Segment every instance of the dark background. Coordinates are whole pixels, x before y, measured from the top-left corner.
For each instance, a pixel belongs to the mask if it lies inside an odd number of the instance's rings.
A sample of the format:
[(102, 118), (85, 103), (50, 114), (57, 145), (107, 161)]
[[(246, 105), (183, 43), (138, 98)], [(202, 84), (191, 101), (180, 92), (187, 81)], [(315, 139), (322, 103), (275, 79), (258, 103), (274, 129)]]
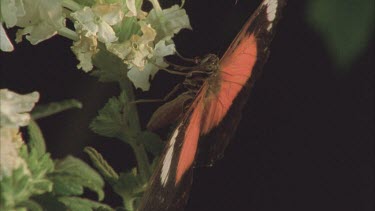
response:
[[(305, 21), (305, 6), (303, 1), (290, 1), (271, 47), (271, 56), (253, 90), (235, 137), (228, 148), (225, 157), (213, 167), (196, 169), (194, 181), (187, 210), (255, 210), (259, 211), (278, 210), (353, 210), (372, 211), (374, 207), (374, 69), (374, 39), (369, 43), (368, 47), (344, 74), (335, 67), (321, 38)], [(71, 98), (79, 99), (85, 107), (80, 110), (71, 110), (39, 121), (47, 141), (47, 146), (53, 157), (58, 158), (71, 154), (87, 160), (87, 156), (82, 151), (83, 147), (88, 145), (96, 147), (117, 171), (124, 171), (135, 165), (134, 156), (129, 146), (117, 140), (112, 140), (96, 135), (87, 128), (88, 124), (96, 115), (97, 110), (103, 107), (109, 97), (118, 95), (119, 91), (116, 85), (99, 83), (96, 79), (75, 68), (77, 62), (70, 49), (71, 41), (58, 36), (32, 47), (27, 41), (17, 45), (14, 52), (1, 55), (1, 86), (20, 93), (26, 93), (36, 90), (41, 94), (41, 104)], [(185, 6), (194, 30), (181, 32), (175, 39), (178, 51), (189, 58), (210, 53), (222, 55), (245, 21), (260, 1), (250, 1), (208, 0), (206, 1), (187, 1)], [(161, 73), (156, 76), (149, 93), (136, 92), (140, 98), (156, 98), (164, 96), (181, 78)], [(147, 104), (138, 107), (144, 124), (158, 105)], [(121, 198), (109, 192), (105, 201), (113, 206), (121, 206)]]

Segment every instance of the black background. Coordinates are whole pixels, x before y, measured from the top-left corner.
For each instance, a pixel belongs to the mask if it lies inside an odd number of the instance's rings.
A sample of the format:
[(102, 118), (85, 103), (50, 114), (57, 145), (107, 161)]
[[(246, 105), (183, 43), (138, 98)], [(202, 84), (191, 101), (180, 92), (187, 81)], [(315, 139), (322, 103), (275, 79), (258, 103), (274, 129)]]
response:
[[(278, 210), (356, 210), (369, 211), (374, 209), (374, 108), (374, 46), (373, 38), (367, 48), (345, 74), (335, 67), (321, 38), (305, 21), (306, 12), (304, 1), (291, 1), (285, 10), (276, 35), (271, 47), (271, 56), (253, 90), (236, 135), (227, 150), (224, 158), (213, 167), (196, 169), (194, 181), (187, 210), (255, 210), (259, 211)], [(99, 83), (96, 79), (75, 68), (77, 62), (70, 49), (71, 41), (58, 36), (32, 47), (27, 41), (17, 45), (14, 52), (1, 55), (1, 86), (22, 93), (38, 90), (41, 94), (41, 104), (71, 98), (75, 98), (83, 102), (84, 108), (80, 110), (71, 110), (39, 121), (47, 141), (47, 147), (54, 158), (62, 158), (69, 153), (87, 160), (87, 156), (82, 152), (83, 146), (90, 145), (98, 149), (117, 171), (124, 171), (135, 165), (134, 156), (129, 146), (117, 140), (109, 140), (94, 134), (86, 127), (97, 112), (105, 103), (109, 97), (117, 95), (119, 91), (116, 85)], [(216, 0), (206, 1), (187, 1), (185, 7), (189, 15), (193, 31), (184, 30), (175, 39), (178, 51), (189, 58), (210, 53), (222, 55), (243, 24), (260, 1)], [(149, 93), (136, 92), (140, 98), (156, 98), (164, 96), (181, 78), (160, 72), (156, 77)], [(145, 125), (153, 110), (159, 105), (147, 104), (139, 107), (142, 121)], [(121, 206), (121, 199), (107, 189), (108, 193), (105, 201), (113, 206)]]

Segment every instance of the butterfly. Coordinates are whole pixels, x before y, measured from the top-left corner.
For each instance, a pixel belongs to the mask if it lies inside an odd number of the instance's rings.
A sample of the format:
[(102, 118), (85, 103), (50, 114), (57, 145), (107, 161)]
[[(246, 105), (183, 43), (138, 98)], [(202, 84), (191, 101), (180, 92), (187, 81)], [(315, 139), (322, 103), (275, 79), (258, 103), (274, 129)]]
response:
[[(255, 80), (259, 75), (265, 62), (269, 56), (269, 47), (275, 32), (275, 27), (281, 16), (281, 12), (287, 0), (264, 0), (244, 25), (221, 59), (215, 55), (211, 54), (197, 60), (197, 66), (186, 74), (184, 84), (189, 90), (161, 107), (155, 112), (159, 118), (152, 118), (149, 127), (156, 127), (171, 121), (177, 121), (177, 126), (171, 134), (158, 164), (149, 182), (148, 187), (140, 202), (138, 211), (166, 211), (183, 210), (188, 198), (192, 180), (194, 165), (211, 165), (223, 156), (224, 150), (233, 136), (241, 117), (241, 112), (245, 104)], [(164, 117), (169, 120), (160, 121)], [(183, 116), (180, 115), (182, 109)]]

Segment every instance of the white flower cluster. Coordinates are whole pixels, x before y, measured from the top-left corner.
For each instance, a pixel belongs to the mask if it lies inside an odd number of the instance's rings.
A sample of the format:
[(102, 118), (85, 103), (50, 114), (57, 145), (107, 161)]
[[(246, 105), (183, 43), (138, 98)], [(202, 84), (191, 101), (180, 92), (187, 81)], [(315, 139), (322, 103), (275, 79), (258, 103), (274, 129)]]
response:
[[(1, 42), (0, 47), (1, 51), (12, 51), (14, 48), (4, 29), (3, 24), (8, 28), (15, 26), (22, 27), (17, 33), (16, 42), (21, 42), (23, 34), (33, 45), (49, 38), (58, 33), (74, 40), (72, 50), (79, 61), (78, 68), (88, 72), (93, 69), (93, 57), (100, 50), (107, 50), (120, 58), (128, 67), (128, 76), (135, 86), (144, 90), (149, 90), (149, 78), (154, 76), (160, 67), (164, 67), (168, 65), (163, 61), (163, 57), (176, 53), (172, 37), (183, 28), (191, 28), (186, 12), (177, 5), (162, 10), (157, 0), (149, 0), (154, 8), (148, 13), (141, 10), (142, 0), (93, 0), (94, 4), (89, 6), (83, 6), (79, 4), (80, 0), (0, 0), (1, 11), (0, 16), (0, 36)], [(75, 31), (65, 27), (66, 18), (73, 22)]]
[(42, 41), (48, 39), (57, 33), (59, 29), (65, 26), (65, 19), (62, 14), (61, 0), (0, 0), (1, 13), (0, 20), (0, 49), (3, 51), (13, 51), (14, 48), (11, 42), (7, 36), (2, 24), (5, 24), (7, 28), (9, 28), (16, 26), (24, 28), (17, 31), (17, 35), (16, 42), (21, 42), (23, 34), (33, 44), (37, 44)]
[(31, 94), (20, 95), (6, 89), (0, 89), (0, 180), (5, 175), (10, 175), (12, 171), (22, 166), (27, 172), (27, 166), (25, 162), (18, 154), (19, 149), (24, 143), (18, 127), (25, 126), (29, 123), (30, 119), (30, 115), (29, 113), (39, 98), (39, 93), (37, 92), (29, 93)]

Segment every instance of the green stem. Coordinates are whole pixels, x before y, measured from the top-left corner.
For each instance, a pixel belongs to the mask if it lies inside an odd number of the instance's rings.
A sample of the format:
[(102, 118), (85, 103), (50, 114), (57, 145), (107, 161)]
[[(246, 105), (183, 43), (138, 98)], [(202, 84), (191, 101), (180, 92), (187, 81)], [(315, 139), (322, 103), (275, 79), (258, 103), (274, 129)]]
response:
[(58, 30), (58, 34), (62, 36), (72, 40), (75, 41), (79, 40), (79, 38), (76, 32), (72, 30), (65, 27), (63, 27)]
[(148, 159), (148, 157), (143, 144), (138, 142), (139, 141), (135, 141), (135, 143), (130, 145), (132, 148), (136, 157), (137, 162), (138, 166), (139, 173), (141, 177), (143, 182), (146, 183), (149, 179), (151, 176), (151, 170), (150, 165)]
[(156, 12), (159, 16), (162, 12), (162, 9), (158, 1), (159, 0), (148, 0), (152, 3), (154, 9), (155, 9)]
[(125, 208), (126, 211), (132, 211), (136, 210), (134, 208), (134, 200), (133, 198), (127, 199), (129, 198), (124, 198), (124, 202)]
[[(143, 144), (138, 141), (140, 140), (134, 140), (129, 142), (135, 154), (138, 166), (139, 173), (143, 181), (143, 182), (147, 182), (149, 179), (151, 175), (151, 169), (147, 154)], [(134, 132), (136, 134), (140, 134), (141, 130), (139, 118), (137, 109), (136, 104), (132, 103), (129, 103), (129, 115), (128, 117), (131, 121), (130, 120), (129, 126), (130, 130)], [(134, 92), (131, 83), (127, 77), (123, 77), (119, 82), (121, 89), (125, 91), (127, 95), (128, 99), (129, 102), (131, 102), (135, 100)]]

